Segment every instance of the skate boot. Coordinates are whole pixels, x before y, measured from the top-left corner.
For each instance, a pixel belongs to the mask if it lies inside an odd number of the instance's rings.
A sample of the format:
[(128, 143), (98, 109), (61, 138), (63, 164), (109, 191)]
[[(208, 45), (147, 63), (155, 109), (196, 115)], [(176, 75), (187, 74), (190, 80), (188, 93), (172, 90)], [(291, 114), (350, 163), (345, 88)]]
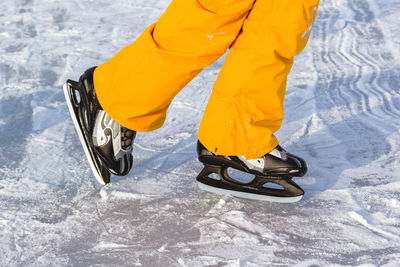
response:
[(64, 92), (66, 100), (71, 116), (92, 171), (95, 177), (101, 184), (105, 184), (109, 183), (111, 174), (118, 175), (127, 175), (132, 166), (132, 147), (136, 132), (123, 127), (116, 122), (102, 109), (96, 96), (93, 83), (93, 75), (95, 67), (89, 69), (80, 77), (79, 82), (68, 80), (64, 86)]
[[(198, 142), (197, 149), (199, 161), (205, 165), (197, 178), (199, 188), (208, 191), (219, 194), (228, 194), (239, 197), (244, 198), (276, 202), (287, 203), (296, 202), (300, 200), (305, 192), (291, 179), (295, 176), (304, 176), (307, 171), (306, 162), (302, 159), (285, 151), (282, 147), (278, 146), (271, 152), (257, 159), (247, 160), (242, 156), (225, 156), (215, 155)], [(239, 171), (241, 175), (246, 176), (251, 175), (251, 179), (244, 182), (239, 179), (231, 177), (229, 173), (233, 171)]]

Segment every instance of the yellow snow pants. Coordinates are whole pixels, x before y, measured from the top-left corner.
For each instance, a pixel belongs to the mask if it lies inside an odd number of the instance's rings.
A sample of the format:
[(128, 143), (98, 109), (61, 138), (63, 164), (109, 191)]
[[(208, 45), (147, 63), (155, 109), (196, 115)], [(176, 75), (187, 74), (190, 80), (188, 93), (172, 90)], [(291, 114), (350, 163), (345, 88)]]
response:
[(279, 143), (273, 133), (280, 128), (283, 117), (283, 104), (287, 77), (293, 64), (293, 57), (305, 47), (313, 25), (319, 0), (174, 0), (157, 22), (148, 27), (134, 43), (125, 47), (108, 61), (98, 67), (94, 74), (94, 84), (100, 103), (105, 111), (120, 124), (132, 130), (141, 131), (155, 130), (163, 125), (168, 107), (175, 95), (199, 73), (225, 53), (229, 47), (229, 52), (216, 81), (199, 128), (198, 138), (206, 148), (218, 155), (242, 155), (249, 159), (257, 158), (271, 151)]

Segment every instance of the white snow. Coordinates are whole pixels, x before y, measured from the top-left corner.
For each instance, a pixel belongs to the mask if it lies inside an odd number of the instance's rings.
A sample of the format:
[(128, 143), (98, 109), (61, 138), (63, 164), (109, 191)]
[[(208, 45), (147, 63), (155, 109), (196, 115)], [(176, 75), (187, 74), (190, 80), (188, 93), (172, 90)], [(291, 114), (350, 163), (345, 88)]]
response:
[(288, 84), (283, 127), (277, 134), (283, 146), (291, 152), (303, 156), (311, 166), (307, 177), (295, 179), (306, 191), (304, 198), (296, 204), (277, 204), (209, 194), (198, 189), (195, 178), (203, 165), (196, 160), (197, 129), (223, 58), (204, 71), (178, 95), (172, 104), (164, 127), (152, 133), (138, 135), (134, 149), (134, 168), (127, 177), (114, 177), (111, 184), (102, 187), (95, 181), (78, 140), (64, 100), (62, 85), (67, 78), (77, 79), (85, 69), (104, 62), (124, 46), (132, 42), (143, 30), (160, 16), (170, 2), (166, 0), (63, 1), (59, 0), (1, 0), (0, 14), (0, 266), (306, 266), (400, 267), (400, 2), (396, 0), (322, 0), (308, 47), (296, 59)]

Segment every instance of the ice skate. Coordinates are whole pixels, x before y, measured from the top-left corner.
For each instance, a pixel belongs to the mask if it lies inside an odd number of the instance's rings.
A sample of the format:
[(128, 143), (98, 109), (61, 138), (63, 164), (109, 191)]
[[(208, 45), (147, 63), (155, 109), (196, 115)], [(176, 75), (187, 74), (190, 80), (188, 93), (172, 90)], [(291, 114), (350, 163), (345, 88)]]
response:
[[(242, 156), (218, 156), (209, 151), (198, 141), (197, 150), (199, 160), (205, 165), (197, 178), (199, 188), (211, 192), (219, 194), (227, 194), (243, 198), (285, 203), (298, 202), (305, 193), (296, 183), (292, 181), (292, 177), (299, 176), (304, 176), (307, 171), (306, 162), (300, 158), (287, 152), (279, 146), (269, 153), (257, 159), (251, 160), (247, 160)], [(250, 181), (243, 182), (231, 177), (228, 172), (229, 168), (247, 174), (255, 175)]]
[(92, 171), (96, 179), (102, 184), (109, 183), (111, 174), (118, 175), (126, 175), (130, 170), (132, 166), (132, 156), (131, 154), (133, 141), (137, 133), (121, 126), (110, 117), (101, 107), (96, 96), (93, 83), (93, 75), (95, 67), (87, 70), (80, 78), (79, 82), (68, 80), (64, 86), (64, 92), (67, 104), (75, 127)]

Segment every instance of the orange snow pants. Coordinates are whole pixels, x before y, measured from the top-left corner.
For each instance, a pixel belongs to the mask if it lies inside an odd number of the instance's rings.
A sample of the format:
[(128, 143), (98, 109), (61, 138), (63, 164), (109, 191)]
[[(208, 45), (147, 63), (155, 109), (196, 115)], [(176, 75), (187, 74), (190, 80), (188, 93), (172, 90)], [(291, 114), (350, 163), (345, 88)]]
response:
[(271, 151), (279, 143), (273, 133), (280, 128), (283, 117), (283, 104), (287, 77), (293, 64), (293, 57), (305, 47), (313, 25), (319, 0), (174, 0), (157, 22), (148, 27), (134, 43), (125, 47), (108, 61), (98, 67), (94, 74), (94, 84), (100, 103), (105, 111), (120, 124), (132, 130), (141, 131), (155, 130), (163, 125), (169, 105), (178, 92), (206, 67), (213, 63), (229, 49), (227, 56), (215, 84), (199, 128), (198, 138), (206, 148), (218, 155), (242, 155), (249, 159), (257, 158)]

